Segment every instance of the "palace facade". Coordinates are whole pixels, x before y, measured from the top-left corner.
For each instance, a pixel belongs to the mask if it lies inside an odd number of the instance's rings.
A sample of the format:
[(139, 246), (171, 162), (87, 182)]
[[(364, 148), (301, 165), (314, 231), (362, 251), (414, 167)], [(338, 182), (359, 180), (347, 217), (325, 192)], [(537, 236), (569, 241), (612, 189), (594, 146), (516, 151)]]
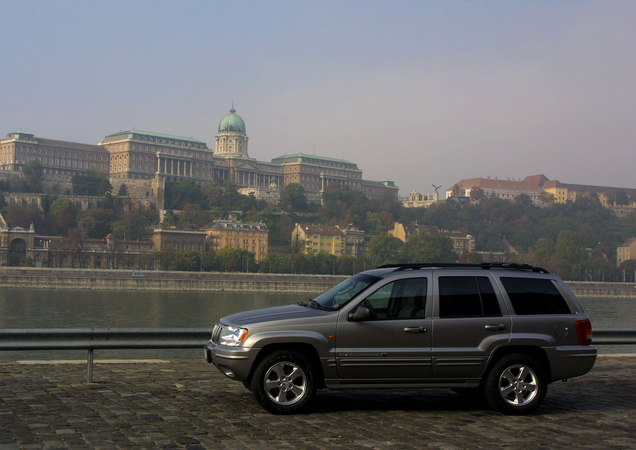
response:
[(305, 190), (309, 199), (316, 201), (327, 187), (335, 184), (364, 192), (370, 198), (386, 198), (397, 199), (398, 189), (391, 180), (374, 181), (362, 179), (362, 171), (352, 162), (320, 156), (295, 153), (275, 158), (270, 162), (259, 161), (248, 155), (248, 138), (244, 121), (233, 108), (220, 121), (213, 151), (204, 142), (191, 138), (132, 129), (107, 135), (98, 145), (85, 144), (41, 138), (23, 131), (9, 133), (6, 138), (0, 141), (0, 172), (20, 173), (30, 161), (39, 160), (43, 167), (44, 175), (72, 176), (78, 174), (85, 174), (90, 170), (109, 175), (114, 186), (124, 183), (135, 185), (131, 180), (154, 180), (153, 189), (147, 188), (144, 195), (156, 195), (163, 183), (190, 179), (200, 184), (210, 181), (222, 182), (226, 180), (233, 180), (243, 194), (254, 194), (257, 198), (278, 199), (281, 189), (291, 183), (301, 184)]

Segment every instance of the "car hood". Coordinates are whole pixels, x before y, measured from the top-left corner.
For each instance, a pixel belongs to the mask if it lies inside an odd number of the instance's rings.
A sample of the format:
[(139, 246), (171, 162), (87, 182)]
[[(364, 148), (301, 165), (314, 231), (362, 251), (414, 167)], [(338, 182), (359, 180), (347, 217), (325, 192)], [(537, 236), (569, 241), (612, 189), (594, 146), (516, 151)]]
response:
[(294, 304), (292, 305), (279, 306), (253, 310), (232, 314), (221, 318), (221, 322), (226, 325), (244, 325), (258, 323), (281, 320), (298, 319), (316, 317), (320, 317), (335, 312), (331, 311), (320, 310)]

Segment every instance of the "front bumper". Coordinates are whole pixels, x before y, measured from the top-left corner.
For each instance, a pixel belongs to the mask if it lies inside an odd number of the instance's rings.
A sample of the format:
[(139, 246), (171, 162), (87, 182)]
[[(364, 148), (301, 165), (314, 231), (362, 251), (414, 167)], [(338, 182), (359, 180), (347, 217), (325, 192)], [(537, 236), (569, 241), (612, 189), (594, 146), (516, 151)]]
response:
[(249, 379), (253, 364), (257, 356), (260, 349), (239, 347), (231, 347), (216, 344), (210, 340), (204, 347), (204, 352), (205, 358), (208, 363), (212, 363), (223, 373), (230, 378), (239, 381), (245, 381)]

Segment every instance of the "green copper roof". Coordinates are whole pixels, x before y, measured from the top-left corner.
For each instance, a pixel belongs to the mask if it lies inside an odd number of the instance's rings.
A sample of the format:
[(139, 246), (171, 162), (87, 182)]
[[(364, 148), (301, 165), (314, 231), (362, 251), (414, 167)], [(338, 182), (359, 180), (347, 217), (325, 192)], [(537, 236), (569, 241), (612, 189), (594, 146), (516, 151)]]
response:
[(340, 163), (349, 164), (356, 164), (349, 161), (343, 159), (339, 159), (319, 156), (300, 153), (296, 153), (298, 154), (293, 154), (285, 155), (278, 157), (272, 159), (272, 161), (292, 158), (303, 159), (312, 159), (324, 161)]
[(232, 108), (229, 114), (225, 115), (221, 121), (218, 130), (219, 132), (232, 131), (246, 133), (246, 129), (245, 124), (243, 120), (239, 115), (235, 114), (236, 109)]
[(179, 140), (197, 143), (201, 144), (205, 144), (205, 142), (199, 141), (190, 137), (185, 137), (181, 136), (164, 134), (133, 129), (134, 130), (122, 131), (105, 136), (106, 138), (115, 136), (124, 135), (128, 135), (128, 138), (132, 138), (132, 135), (135, 134), (165, 139)]

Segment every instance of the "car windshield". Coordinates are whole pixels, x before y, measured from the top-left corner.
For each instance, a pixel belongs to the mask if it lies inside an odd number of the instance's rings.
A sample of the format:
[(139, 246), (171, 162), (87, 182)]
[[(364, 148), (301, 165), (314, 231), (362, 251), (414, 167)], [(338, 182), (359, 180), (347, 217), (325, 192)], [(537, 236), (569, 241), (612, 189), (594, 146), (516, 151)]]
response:
[(328, 309), (336, 309), (342, 306), (348, 302), (364, 289), (378, 281), (379, 277), (363, 274), (358, 274), (342, 282), (314, 299), (315, 302)]

